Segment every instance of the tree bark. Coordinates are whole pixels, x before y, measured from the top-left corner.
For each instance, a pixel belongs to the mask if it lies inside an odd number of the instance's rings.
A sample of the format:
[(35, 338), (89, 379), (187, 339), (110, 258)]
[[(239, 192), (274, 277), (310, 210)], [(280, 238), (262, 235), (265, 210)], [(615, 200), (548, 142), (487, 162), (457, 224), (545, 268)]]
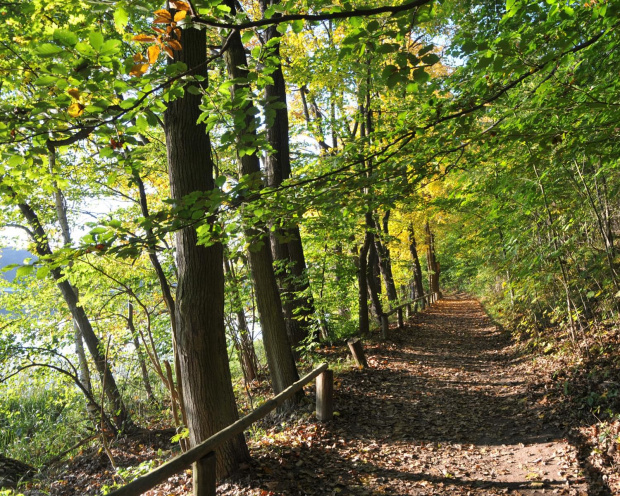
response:
[(358, 296), (359, 318), (359, 326), (361, 336), (367, 336), (370, 332), (369, 321), (369, 317), (367, 281), (368, 252), (372, 242), (372, 237), (371, 233), (366, 231), (364, 242), (360, 250), (358, 260)]
[[(310, 288), (302, 242), (299, 227), (291, 222), (285, 229), (279, 230), (271, 235), (271, 244), (274, 261), (279, 262), (285, 266), (279, 279), (283, 290), (284, 308), (289, 338), (293, 347), (297, 347), (304, 339), (308, 338), (314, 325), (312, 318), (316, 311)], [(280, 43), (276, 42), (271, 48), (270, 57), (278, 61), (275, 69), (271, 74), (274, 83), (265, 87), (265, 98), (270, 103), (278, 103), (281, 107), (274, 110), (273, 123), (267, 122), (267, 140), (275, 152), (266, 157), (265, 161), (269, 186), (277, 187), (290, 178), (291, 172), (288, 113), (286, 87), (280, 59)], [(266, 42), (281, 36), (276, 26), (271, 26), (265, 31)], [(276, 0), (260, 0), (263, 13), (269, 6), (280, 2)], [(280, 241), (286, 238), (286, 242)]]
[[(170, 285), (156, 252), (156, 238), (151, 228), (147, 227), (145, 229), (146, 237), (149, 249), (148, 251), (149, 259), (158, 279), (161, 288), (162, 296), (170, 317), (172, 336), (174, 367), (177, 384), (169, 380), (163, 381), (167, 385), (170, 392), (172, 401), (177, 401), (181, 412), (181, 416), (184, 424), (187, 425), (187, 418), (183, 401), (183, 391), (182, 382), (180, 376), (180, 366), (177, 347), (177, 332), (175, 303)], [(149, 218), (149, 211), (146, 191), (143, 180), (138, 171), (134, 169), (132, 172), (134, 181), (138, 187), (140, 208), (144, 218)]]
[[(412, 289), (412, 299), (422, 298), (424, 295), (424, 291), (421, 267), (417, 251), (417, 247), (413, 223), (410, 223), (408, 227), (408, 232), (409, 248), (412, 259), (412, 270), (413, 274)], [(425, 300), (421, 300), (423, 304)]]
[[(388, 300), (392, 308), (398, 304), (398, 296), (392, 270), (391, 259), (391, 254), (386, 242), (382, 240), (382, 236), (389, 237), (389, 222), (390, 210), (387, 210), (383, 218), (383, 228), (381, 229), (379, 223), (375, 221), (377, 234), (375, 237), (375, 246), (379, 262), (379, 266), (385, 287)], [(401, 308), (397, 311), (399, 327), (402, 327), (403, 313)]]
[(371, 242), (368, 253), (367, 272), (367, 289), (371, 304), (370, 306), (371, 312), (379, 324), (381, 322), (381, 316), (383, 312), (381, 301), (379, 296), (379, 292), (381, 285), (380, 276), (377, 272), (378, 259), (374, 243), (374, 234), (369, 231), (369, 235)]
[(154, 396), (150, 381), (147, 367), (141, 350), (138, 332), (136, 330), (133, 315), (134, 311), (132, 303), (128, 302), (128, 308), (127, 325), (132, 337), (137, 356), (145, 390), (149, 401), (153, 401)]
[[(223, 246), (217, 241), (209, 246), (198, 245), (197, 232), (192, 225), (175, 232), (177, 253), (178, 281), (176, 300), (177, 346), (184, 395), (183, 399), (190, 433), (190, 443), (194, 446), (238, 419), (228, 360), (224, 322), (224, 295)], [(178, 201), (195, 192), (207, 192), (214, 188), (211, 143), (204, 126), (196, 123), (200, 115), (201, 96), (186, 92), (184, 96), (169, 103), (164, 115), (169, 176), (172, 198)], [(182, 29), (181, 42), (183, 49), (175, 52), (175, 61), (184, 62), (188, 68), (204, 78), (202, 84), (206, 84), (207, 73), (206, 60), (206, 31), (193, 28)], [(217, 453), (217, 475), (224, 478), (238, 468), (238, 463), (250, 457), (242, 434), (219, 446)]]
[[(76, 353), (78, 358), (79, 378), (87, 391), (92, 394), (92, 387), (89, 368), (84, 348), (84, 343), (81, 330), (78, 324), (74, 320), (73, 324), (74, 330), (74, 341)], [(70, 230), (67, 213), (67, 208), (65, 198), (62, 192), (54, 179), (53, 183), (54, 191), (54, 200), (58, 219), (61, 229), (62, 236), (65, 247), (70, 247), (72, 243)], [(56, 153), (54, 148), (49, 149), (49, 163), (50, 173), (55, 173), (56, 165)], [(79, 298), (77, 289), (75, 289), (77, 298)]]
[[(277, 394), (293, 383), (299, 378), (282, 310), (282, 305), (274, 271), (268, 235), (254, 227), (249, 227), (246, 223), (245, 234), (250, 244), (249, 257), (252, 276), (256, 292), (256, 297), (264, 343), (273, 390)], [(224, 56), (230, 78), (247, 80), (248, 73), (246, 56), (239, 31), (230, 34), (229, 47)], [(236, 120), (238, 143), (253, 142), (256, 138), (253, 104), (251, 99), (246, 99), (237, 111), (244, 112), (246, 118)], [(260, 168), (258, 156), (253, 153), (238, 157), (240, 168), (240, 175), (251, 179), (247, 184), (260, 182)], [(232, 84), (231, 91), (234, 98), (246, 85)], [(234, 15), (236, 6), (234, 0), (226, 0), (229, 8)], [(298, 402), (303, 396), (302, 390), (289, 403)]]
[(436, 259), (435, 245), (434, 236), (431, 231), (428, 220), (425, 225), (427, 248), (427, 260), (429, 283), (429, 289), (430, 293), (438, 293), (439, 297), (440, 289), (439, 284), (440, 266)]
[(258, 376), (258, 360), (255, 351), (254, 344), (250, 335), (238, 285), (236, 275), (228, 258), (225, 253), (224, 258), (224, 265), (231, 287), (233, 307), (237, 318), (238, 331), (238, 335), (235, 341), (239, 357), (239, 361), (244, 375), (244, 379), (246, 383), (252, 382)]

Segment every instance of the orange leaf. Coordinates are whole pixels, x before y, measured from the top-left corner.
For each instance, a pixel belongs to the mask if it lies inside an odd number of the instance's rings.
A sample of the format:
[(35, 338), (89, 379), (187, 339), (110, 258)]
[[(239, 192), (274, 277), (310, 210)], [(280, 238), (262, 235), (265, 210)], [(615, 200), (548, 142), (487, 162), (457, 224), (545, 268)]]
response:
[(154, 12), (155, 16), (163, 18), (167, 18), (169, 23), (172, 19), (172, 17), (169, 11), (165, 9), (161, 9)]
[(144, 57), (142, 53), (137, 53), (133, 55), (133, 61), (137, 64), (146, 62), (147, 59)]
[(172, 1), (174, 2), (170, 2), (175, 6), (175, 8), (180, 11), (186, 11), (184, 12), (190, 11), (190, 6), (186, 3), (182, 1)]
[(153, 42), (157, 39), (153, 36), (144, 34), (140, 34), (133, 37), (133, 41), (142, 42)]
[(76, 102), (69, 106), (68, 111), (69, 115), (72, 117), (78, 117), (82, 115), (84, 111), (85, 106), (79, 103), (80, 102)]
[(150, 64), (154, 64), (157, 60), (158, 57), (160, 53), (160, 49), (157, 45), (153, 45), (149, 47), (147, 51), (148, 55), (148, 60)]
[(152, 29), (157, 32), (162, 34), (166, 32), (162, 29), (157, 27), (153, 27)]
[(169, 47), (173, 49), (174, 50), (180, 51), (182, 50), (182, 46), (181, 43), (175, 40), (169, 40), (167, 43)]
[(178, 22), (182, 20), (186, 17), (187, 13), (187, 11), (181, 10), (177, 12), (176, 13), (174, 17), (174, 22)]
[(164, 49), (167, 54), (170, 58), (174, 58), (174, 53), (172, 49), (167, 46), (164, 46)]
[(160, 17), (156, 17), (153, 22), (153, 24), (169, 24), (171, 21), (172, 23), (171, 18)]
[(137, 76), (139, 77), (143, 75), (148, 70), (149, 66), (149, 64), (135, 64), (132, 68), (129, 74), (131, 76)]

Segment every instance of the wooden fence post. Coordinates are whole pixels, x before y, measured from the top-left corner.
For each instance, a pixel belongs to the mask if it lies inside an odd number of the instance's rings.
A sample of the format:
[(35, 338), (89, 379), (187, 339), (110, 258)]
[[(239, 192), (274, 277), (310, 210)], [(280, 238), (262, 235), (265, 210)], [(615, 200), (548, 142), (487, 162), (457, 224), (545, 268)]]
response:
[(213, 451), (194, 463), (193, 470), (193, 496), (216, 496), (216, 456)]
[(318, 421), (327, 421), (333, 419), (333, 371), (328, 369), (319, 374), (316, 379), (316, 413)]
[(355, 361), (359, 368), (367, 368), (368, 366), (365, 356), (361, 340), (358, 338), (353, 338), (346, 341), (349, 347)]
[(403, 329), (404, 325), (403, 317), (403, 313), (402, 308), (397, 311), (398, 323), (398, 327), (399, 329)]

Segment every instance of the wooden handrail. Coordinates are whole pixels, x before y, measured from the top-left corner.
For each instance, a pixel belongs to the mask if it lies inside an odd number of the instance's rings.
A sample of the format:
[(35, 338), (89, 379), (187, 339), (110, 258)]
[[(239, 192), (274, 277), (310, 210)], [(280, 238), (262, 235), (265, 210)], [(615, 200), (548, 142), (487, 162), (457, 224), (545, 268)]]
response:
[(430, 293), (424, 296), (417, 298), (393, 308), (386, 312), (384, 312), (384, 315), (389, 316), (393, 314), (399, 310), (411, 304), (421, 300), (427, 300), (430, 295), (434, 295), (439, 294), (434, 292), (435, 293)]
[(200, 460), (212, 452), (221, 444), (242, 432), (254, 422), (261, 419), (279, 406), (301, 389), (305, 385), (329, 368), (327, 363), (323, 363), (312, 371), (271, 399), (267, 401), (249, 414), (238, 420), (188, 451), (162, 465), (151, 472), (110, 493), (109, 496), (137, 496), (147, 491), (177, 473), (188, 468), (192, 464)]

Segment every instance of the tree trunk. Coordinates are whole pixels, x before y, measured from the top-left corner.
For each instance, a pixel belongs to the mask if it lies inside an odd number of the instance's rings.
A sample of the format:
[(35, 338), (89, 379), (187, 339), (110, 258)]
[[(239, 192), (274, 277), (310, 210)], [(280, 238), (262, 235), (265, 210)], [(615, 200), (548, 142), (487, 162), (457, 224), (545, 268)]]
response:
[[(168, 387), (171, 397), (171, 401), (178, 403), (181, 413), (183, 424), (187, 425), (187, 417), (184, 406), (183, 399), (183, 391), (182, 382), (180, 376), (180, 366), (177, 347), (177, 332), (175, 303), (170, 285), (157, 255), (156, 246), (156, 237), (153, 232), (152, 228), (146, 227), (145, 232), (148, 245), (148, 253), (151, 264), (156, 273), (161, 290), (163, 299), (170, 317), (172, 336), (174, 368), (177, 383), (175, 387), (174, 381), (166, 380), (164, 382)], [(138, 171), (132, 170), (133, 179), (138, 187), (139, 198), (139, 202), (142, 214), (144, 218), (149, 218), (149, 211), (145, 186), (143, 181)]]
[(140, 369), (141, 371), (144, 387), (149, 401), (153, 401), (154, 396), (150, 381), (147, 367), (141, 350), (138, 331), (136, 332), (133, 316), (134, 310), (131, 301), (128, 305), (128, 311), (127, 322), (128, 328), (132, 336), (132, 339), (135, 347)]
[[(412, 289), (412, 299), (422, 298), (424, 295), (424, 291), (421, 266), (418, 255), (413, 223), (410, 223), (408, 227), (408, 232), (409, 248), (412, 259), (412, 270), (413, 274)], [(424, 300), (421, 301), (424, 305)]]
[(436, 293), (439, 297), (440, 289), (439, 284), (440, 266), (436, 259), (434, 236), (431, 231), (428, 220), (425, 225), (427, 248), (427, 261), (429, 281), (429, 289), (430, 293)]
[[(177, 253), (178, 279), (176, 302), (177, 343), (185, 406), (190, 434), (190, 443), (194, 446), (238, 419), (229, 366), (224, 323), (224, 294), (223, 247), (217, 240), (209, 246), (198, 245), (197, 233), (193, 226), (181, 228), (175, 233)], [(195, 192), (208, 192), (214, 188), (211, 143), (204, 126), (196, 124), (200, 114), (201, 95), (186, 94), (169, 103), (164, 115), (169, 176), (172, 198), (178, 201)], [(182, 29), (181, 42), (183, 49), (175, 52), (175, 61), (181, 61), (205, 79), (202, 84), (206, 84), (207, 73), (206, 60), (206, 31), (193, 28)], [(249, 455), (244, 438), (241, 433), (217, 449), (217, 475), (224, 478), (236, 470), (240, 461), (248, 459)]]
[[(301, 341), (307, 338), (312, 331), (313, 325), (312, 318), (316, 311), (310, 288), (302, 242), (298, 226), (292, 222), (285, 229), (277, 231), (271, 235), (271, 244), (274, 261), (284, 264), (285, 269), (280, 278), (280, 283), (284, 291), (285, 314), (289, 338), (293, 347), (297, 347)], [(265, 158), (269, 186), (277, 187), (290, 178), (291, 172), (289, 137), (289, 126), (286, 87), (280, 60), (280, 43), (276, 42), (271, 48), (270, 58), (278, 61), (275, 69), (271, 74), (274, 83), (265, 87), (265, 98), (270, 103), (279, 103), (281, 107), (274, 110), (273, 124), (267, 123), (267, 140), (275, 152)], [(281, 36), (275, 25), (266, 29), (266, 42)], [(279, 1), (260, 0), (263, 12), (272, 4), (280, 3)]]
[(379, 294), (381, 286), (380, 274), (378, 270), (378, 258), (375, 247), (374, 240), (375, 236), (372, 232), (368, 232), (371, 242), (368, 253), (367, 272), (367, 289), (371, 304), (371, 311), (376, 320), (381, 324), (381, 318), (383, 311)]
[[(383, 229), (380, 229), (379, 223), (375, 221), (377, 233), (381, 233), (381, 236), (375, 235), (375, 246), (379, 262), (379, 266), (385, 287), (388, 300), (392, 308), (398, 305), (398, 296), (393, 276), (390, 251), (385, 242), (380, 238), (383, 236), (389, 236), (389, 222), (390, 210), (387, 210), (383, 219)], [(397, 311), (399, 326), (402, 322), (402, 309)]]
[(371, 233), (366, 231), (364, 242), (360, 250), (358, 260), (358, 295), (359, 317), (359, 324), (360, 334), (363, 336), (370, 334), (368, 301), (367, 278), (368, 252), (372, 242), (372, 237)]
[[(74, 341), (76, 353), (78, 360), (79, 379), (89, 393), (92, 393), (92, 386), (88, 364), (84, 348), (82, 333), (76, 321), (73, 322), (74, 332)], [(63, 241), (65, 247), (70, 247), (72, 243), (70, 230), (67, 213), (67, 208), (65, 198), (62, 192), (54, 179), (53, 183), (54, 191), (54, 198), (57, 215), (61, 230)], [(56, 154), (55, 149), (49, 149), (49, 163), (50, 173), (54, 174), (56, 167)], [(77, 288), (75, 296), (79, 298)]]
[[(250, 266), (256, 293), (256, 297), (264, 343), (273, 390), (277, 394), (293, 383), (299, 378), (283, 314), (281, 301), (274, 272), (272, 255), (268, 242), (268, 234), (251, 227), (245, 227), (245, 234), (250, 244), (249, 253)], [(224, 56), (230, 78), (247, 80), (248, 73), (246, 56), (239, 31), (230, 34), (229, 47)], [(253, 104), (251, 99), (246, 99), (236, 111), (245, 113), (245, 118), (236, 120), (239, 144), (253, 142), (256, 138)], [(258, 156), (253, 153), (238, 157), (240, 175), (253, 179), (255, 184), (260, 181), (260, 168)], [(232, 84), (231, 91), (233, 97), (248, 86), (242, 84)], [(227, 4), (233, 15), (235, 11), (235, 1), (227, 0)], [(297, 402), (304, 395), (302, 390), (289, 403)]]
[[(132, 425), (128, 411), (125, 406), (110, 367), (103, 352), (103, 348), (93, 329), (89, 319), (83, 307), (79, 306), (75, 288), (71, 284), (64, 273), (59, 268), (51, 268), (50, 271), (69, 309), (74, 321), (80, 329), (83, 338), (95, 363), (98, 372), (106, 395), (113, 411), (113, 418), (116, 425), (121, 428), (130, 429)], [(47, 235), (40, 222), (38, 216), (28, 204), (23, 202), (18, 202), (17, 205), (20, 211), (30, 226), (35, 244), (37, 255), (42, 258), (51, 258), (53, 254), (50, 248)], [(17, 195), (9, 187), (5, 186), (13, 199), (17, 201)]]
[(252, 382), (258, 376), (258, 361), (252, 339), (250, 335), (237, 281), (236, 275), (229, 260), (225, 254), (224, 258), (225, 270), (230, 282), (231, 287), (233, 307), (237, 318), (238, 332), (238, 339), (235, 341), (238, 346), (239, 361), (244, 375), (244, 379), (246, 383)]

